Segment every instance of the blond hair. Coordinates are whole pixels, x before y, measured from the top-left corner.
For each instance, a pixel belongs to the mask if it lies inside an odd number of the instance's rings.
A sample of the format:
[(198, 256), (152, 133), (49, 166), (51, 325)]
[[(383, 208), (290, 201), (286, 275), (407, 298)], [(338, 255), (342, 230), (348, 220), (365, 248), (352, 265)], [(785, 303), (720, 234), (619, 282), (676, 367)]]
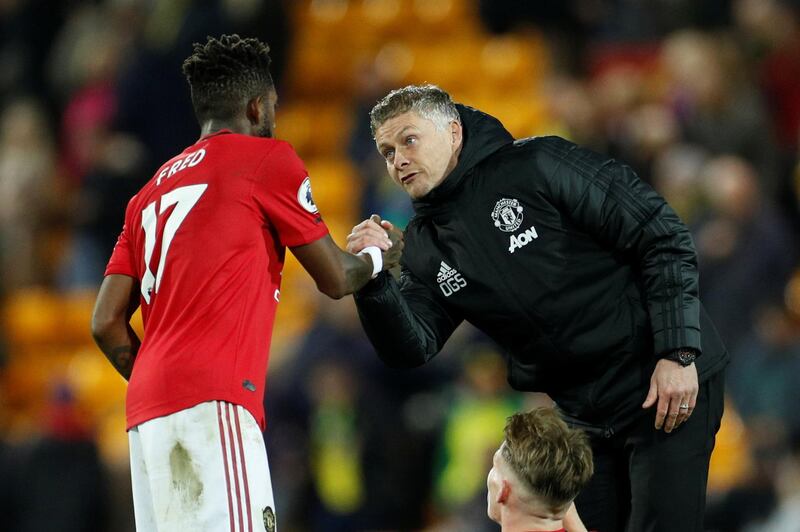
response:
[(526, 413), (518, 413), (508, 418), (505, 430), (505, 441), (502, 447), (502, 456), (526, 489), (557, 511), (565, 509), (589, 481), (593, 472), (592, 452), (587, 437), (583, 431), (569, 428), (553, 408), (538, 408)]

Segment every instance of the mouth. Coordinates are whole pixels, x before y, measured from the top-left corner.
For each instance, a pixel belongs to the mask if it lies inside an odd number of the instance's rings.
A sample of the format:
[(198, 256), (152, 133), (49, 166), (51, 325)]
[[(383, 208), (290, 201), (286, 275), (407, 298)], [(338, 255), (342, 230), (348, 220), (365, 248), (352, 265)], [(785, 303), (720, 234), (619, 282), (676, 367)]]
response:
[(413, 172), (411, 173), (400, 177), (400, 180), (402, 184), (406, 184), (407, 183), (415, 177), (418, 173), (419, 172)]

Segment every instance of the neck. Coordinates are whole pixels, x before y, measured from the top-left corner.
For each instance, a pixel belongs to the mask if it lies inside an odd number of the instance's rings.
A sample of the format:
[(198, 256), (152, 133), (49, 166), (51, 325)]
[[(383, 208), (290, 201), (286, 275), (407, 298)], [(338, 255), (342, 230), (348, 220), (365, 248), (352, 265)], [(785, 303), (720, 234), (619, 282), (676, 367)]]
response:
[(504, 512), (501, 523), (501, 532), (529, 532), (533, 531), (540, 532), (560, 530), (564, 528), (563, 519), (560, 519), (537, 515), (522, 515)]
[(252, 127), (249, 121), (244, 117), (236, 119), (208, 119), (201, 124), (201, 136), (203, 136), (217, 132), (224, 129), (227, 129), (235, 133), (247, 135), (251, 134)]

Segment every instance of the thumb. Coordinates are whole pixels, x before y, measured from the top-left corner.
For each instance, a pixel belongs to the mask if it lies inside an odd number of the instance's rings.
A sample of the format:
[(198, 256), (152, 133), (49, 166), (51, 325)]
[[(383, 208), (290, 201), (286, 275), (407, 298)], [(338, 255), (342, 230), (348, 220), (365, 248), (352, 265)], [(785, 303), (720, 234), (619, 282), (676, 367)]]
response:
[(649, 408), (654, 405), (658, 397), (657, 385), (653, 381), (650, 386), (649, 392), (642, 406), (645, 409)]
[(377, 224), (380, 224), (381, 222), (381, 218), (380, 216), (376, 214), (372, 214), (370, 217), (370, 220)]

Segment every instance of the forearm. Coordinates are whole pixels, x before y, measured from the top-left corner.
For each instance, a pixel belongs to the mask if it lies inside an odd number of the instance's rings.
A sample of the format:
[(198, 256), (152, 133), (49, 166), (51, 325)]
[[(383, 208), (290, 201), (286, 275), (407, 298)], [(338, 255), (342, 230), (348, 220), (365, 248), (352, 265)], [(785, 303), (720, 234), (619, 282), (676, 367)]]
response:
[(364, 290), (355, 293), (355, 299), (362, 326), (380, 358), (390, 367), (401, 368), (412, 368), (424, 364), (437, 354), (446, 340), (455, 328), (455, 325), (447, 315), (435, 313), (431, 305), (417, 305), (417, 311), (413, 309), (390, 274), (384, 273), (366, 286)]
[(123, 323), (122, 321), (96, 329), (93, 335), (97, 344), (106, 357), (122, 377), (129, 381), (135, 359), (141, 344), (140, 340), (132, 328), (129, 323)]
[(654, 339), (654, 349), (657, 354), (662, 355), (679, 348), (685, 347), (694, 348), (699, 352), (701, 346), (700, 333), (700, 309), (696, 255), (689, 233), (676, 223), (671, 228), (676, 231), (651, 242), (649, 249), (642, 253), (642, 267), (643, 283)]
[(352, 294), (364, 287), (371, 279), (373, 274), (373, 266), (372, 257), (366, 254), (358, 255), (354, 255), (343, 251), (340, 258), (343, 272), (344, 272), (344, 282), (340, 292), (342, 297), (345, 295)]

